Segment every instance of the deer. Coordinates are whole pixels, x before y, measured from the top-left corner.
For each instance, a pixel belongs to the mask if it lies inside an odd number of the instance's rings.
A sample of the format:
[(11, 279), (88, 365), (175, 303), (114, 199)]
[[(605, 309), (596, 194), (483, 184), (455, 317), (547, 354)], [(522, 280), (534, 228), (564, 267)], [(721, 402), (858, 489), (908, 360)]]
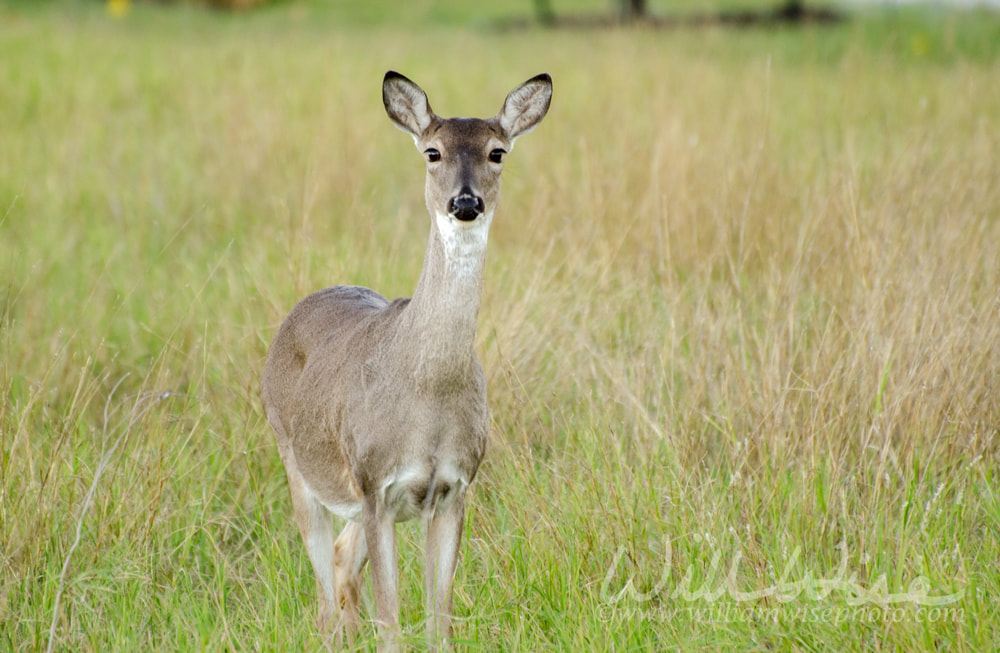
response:
[[(431, 649), (447, 646), (452, 636), (453, 584), (463, 532), (466, 496), (486, 451), (490, 420), (484, 372), (474, 350), (488, 233), (499, 201), (501, 170), (517, 138), (535, 129), (549, 110), (553, 83), (548, 73), (535, 76), (509, 92), (499, 112), (491, 118), (441, 118), (432, 111), (426, 93), (406, 76), (388, 70), (382, 84), (383, 105), (393, 125), (410, 135), (426, 162), (425, 201), (432, 223), (422, 269), (413, 296), (389, 301), (373, 290), (357, 286), (336, 286), (317, 291), (299, 302), (282, 322), (270, 346), (262, 374), (261, 399), (287, 475), (297, 525), (311, 561), (319, 591), (319, 629), (341, 646), (344, 631), (353, 642), (359, 627), (363, 567), (369, 562), (379, 650), (398, 651), (400, 640), (396, 523), (420, 517), (426, 539), (424, 557), (426, 631)], [(334, 516), (347, 522), (335, 538)]]

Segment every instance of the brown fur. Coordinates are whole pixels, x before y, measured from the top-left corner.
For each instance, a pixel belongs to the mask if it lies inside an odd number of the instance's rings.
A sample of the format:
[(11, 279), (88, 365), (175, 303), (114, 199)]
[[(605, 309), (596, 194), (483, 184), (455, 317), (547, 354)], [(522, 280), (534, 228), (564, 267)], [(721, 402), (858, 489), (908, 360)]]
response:
[[(547, 111), (552, 84), (547, 76), (537, 76), (511, 93), (499, 115), (490, 119), (442, 119), (433, 114), (421, 89), (404, 77), (390, 71), (382, 84), (386, 109), (395, 124), (412, 134), (421, 152), (433, 147), (440, 159), (429, 156), (425, 196), (433, 222), (423, 269), (413, 298), (390, 302), (370, 289), (346, 286), (327, 288), (305, 298), (289, 313), (272, 342), (263, 373), (262, 398), (288, 476), (296, 518), (320, 584), (320, 628), (352, 633), (359, 624), (360, 573), (367, 557), (371, 562), (375, 605), (385, 647), (395, 648), (398, 635), (398, 582), (394, 522), (423, 515), (427, 531), (426, 568), (427, 605), (432, 646), (450, 635), (451, 590), (464, 518), (464, 496), (486, 451), (489, 418), (484, 375), (473, 349), (482, 282), (486, 237), (499, 196), (500, 165), (489, 161), (489, 152), (511, 149), (515, 138), (533, 128)], [(473, 219), (458, 219), (448, 208), (457, 196), (473, 197), (484, 210)], [(330, 512), (352, 520), (335, 541)]]

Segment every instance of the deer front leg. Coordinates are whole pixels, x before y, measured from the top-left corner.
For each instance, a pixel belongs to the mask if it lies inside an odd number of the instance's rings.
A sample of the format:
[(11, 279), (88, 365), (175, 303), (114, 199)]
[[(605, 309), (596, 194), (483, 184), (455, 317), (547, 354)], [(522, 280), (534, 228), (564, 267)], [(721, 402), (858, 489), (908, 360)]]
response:
[(429, 644), (430, 650), (435, 650), (442, 639), (448, 640), (451, 636), (452, 600), (453, 582), (463, 530), (464, 516), (464, 490), (458, 496), (435, 510), (427, 525), (427, 538), (425, 554), (425, 595)]
[(367, 559), (366, 541), (362, 524), (353, 522), (348, 523), (333, 545), (335, 595), (339, 608), (339, 619), (337, 645), (339, 649), (342, 642), (339, 635), (342, 625), (346, 631), (348, 642), (352, 644), (359, 628), (360, 616), (361, 571)]
[(395, 522), (395, 516), (387, 510), (383, 496), (366, 496), (363, 507), (363, 520), (372, 580), (379, 634), (379, 650), (392, 651), (399, 651), (399, 622), (398, 573)]

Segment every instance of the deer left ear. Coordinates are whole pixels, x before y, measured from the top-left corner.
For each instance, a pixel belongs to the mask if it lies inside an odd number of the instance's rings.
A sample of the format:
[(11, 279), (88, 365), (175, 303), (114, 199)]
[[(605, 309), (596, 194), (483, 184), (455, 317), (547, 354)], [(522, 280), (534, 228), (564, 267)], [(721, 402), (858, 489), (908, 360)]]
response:
[(409, 133), (415, 138), (419, 138), (431, 123), (434, 114), (429, 105), (426, 95), (418, 85), (406, 77), (394, 71), (389, 70), (385, 75), (383, 83), (383, 100), (386, 111), (389, 117), (398, 128)]
[(548, 74), (540, 74), (530, 79), (515, 89), (508, 95), (498, 116), (501, 127), (512, 142), (518, 137), (533, 130), (547, 113), (550, 105), (552, 94), (552, 80)]

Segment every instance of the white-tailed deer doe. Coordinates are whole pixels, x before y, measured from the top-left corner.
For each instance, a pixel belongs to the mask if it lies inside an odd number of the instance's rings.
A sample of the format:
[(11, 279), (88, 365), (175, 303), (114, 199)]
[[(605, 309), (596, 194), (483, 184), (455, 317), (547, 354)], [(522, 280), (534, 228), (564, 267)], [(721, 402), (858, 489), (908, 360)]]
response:
[[(398, 574), (395, 523), (421, 516), (426, 529), (425, 592), (431, 647), (451, 635), (452, 586), (463, 527), (465, 494), (486, 450), (489, 418), (484, 375), (473, 348), (482, 284), (488, 231), (498, 204), (502, 165), (516, 138), (534, 129), (549, 110), (552, 82), (546, 73), (532, 78), (509, 93), (499, 113), (490, 119), (440, 118), (431, 110), (425, 93), (408, 78), (389, 70), (383, 80), (383, 101), (389, 117), (398, 128), (409, 133), (427, 161), (425, 199), (431, 218), (430, 239), (414, 297), (391, 301), (364, 287), (338, 286), (319, 291), (299, 302), (283, 322), (270, 347), (263, 374), (262, 398), (287, 473), (297, 522), (316, 575), (320, 592), (319, 622), (322, 630), (356, 632), (360, 621), (361, 569), (370, 558), (374, 599), (382, 646), (398, 647), (399, 624)], [(349, 521), (336, 540), (331, 513)]]

